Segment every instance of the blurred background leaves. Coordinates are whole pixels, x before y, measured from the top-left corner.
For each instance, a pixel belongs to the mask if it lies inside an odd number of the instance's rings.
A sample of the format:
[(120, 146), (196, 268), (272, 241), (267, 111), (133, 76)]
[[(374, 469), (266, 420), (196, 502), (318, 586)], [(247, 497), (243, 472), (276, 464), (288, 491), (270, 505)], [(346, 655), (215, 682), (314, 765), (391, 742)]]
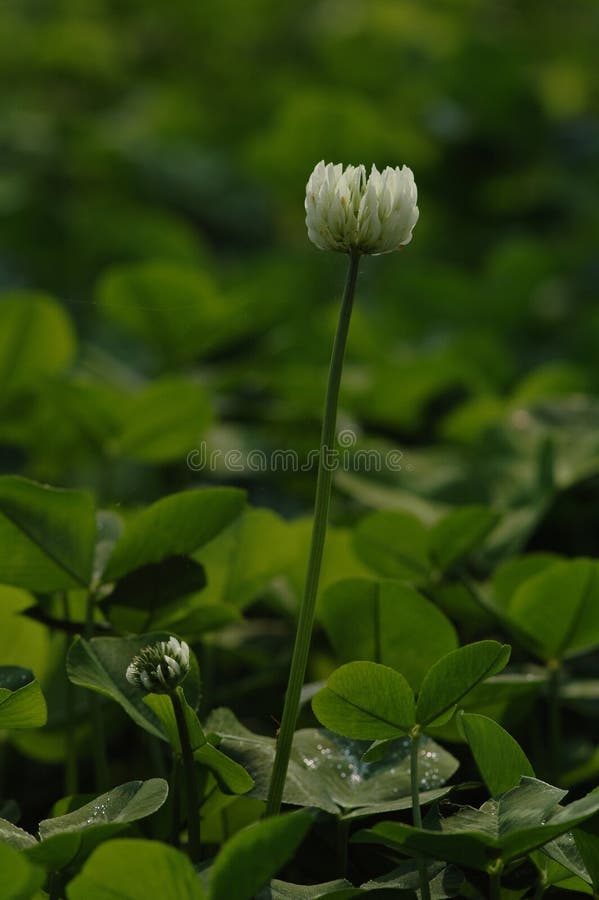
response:
[[(192, 2), (84, 0), (7, 0), (0, 15), (0, 151), (0, 469), (66, 485), (94, 487), (103, 503), (141, 500), (232, 473), (190, 472), (185, 456), (205, 439), (210, 448), (312, 449), (316, 443), (323, 383), (344, 261), (315, 251), (306, 240), (302, 208), (305, 179), (318, 159), (412, 166), (419, 186), (421, 219), (408, 252), (364, 264), (344, 380), (341, 414), (366, 446), (402, 446), (413, 470), (377, 480), (438, 498), (440, 474), (453, 466), (453, 486), (471, 482), (473, 461), (505, 449), (501, 423), (528, 405), (598, 389), (596, 369), (599, 206), (597, 199), (599, 132), (594, 44), (599, 12), (592, 0), (520, 3), (494, 0), (317, 0)], [(250, 472), (247, 467), (234, 475), (255, 500), (289, 514), (309, 507), (313, 473)], [(437, 462), (426, 467), (416, 446), (435, 442)], [(464, 500), (487, 501), (489, 491), (472, 486)]]
[[(339, 429), (353, 436), (336, 480), (309, 677), (318, 682), (348, 656), (334, 602), (342, 578), (361, 590), (383, 577), (414, 581), (449, 619), (462, 641), (498, 635), (515, 644), (511, 671), (478, 688), (469, 708), (517, 729), (539, 772), (546, 752), (536, 711), (545, 676), (531, 665), (516, 598), (525, 579), (542, 579), (546, 567), (580, 570), (568, 557), (599, 557), (599, 372), (596, 362), (599, 343), (599, 83), (596, 72), (599, 7), (594, 0), (216, 0), (3, 0), (0, 14), (0, 472), (93, 492), (102, 515), (105, 556), (119, 518), (166, 495), (213, 484), (247, 488), (250, 506), (202, 547), (170, 547), (167, 558), (130, 572), (99, 608), (116, 629), (171, 628), (198, 647), (204, 682), (203, 712), (227, 702), (254, 727), (276, 726), (308, 551), (315, 466), (249, 465), (249, 454), (294, 450), (303, 464), (317, 445), (326, 372), (346, 261), (308, 244), (303, 207), (305, 182), (318, 160), (412, 167), (418, 184), (421, 219), (405, 252), (362, 262), (342, 387)], [(6, 665), (33, 667), (48, 699), (49, 719), (44, 731), (12, 735), (13, 764), (40, 793), (42, 807), (54, 801), (55, 781), (41, 764), (63, 761), (69, 724), (64, 655), (71, 638), (47, 625), (63, 615), (58, 603), (27, 584), (0, 587), (0, 649)], [(588, 719), (599, 710), (597, 653), (568, 661), (562, 690), (571, 737), (564, 760), (566, 782), (594, 786), (599, 763)], [(128, 722), (116, 707), (107, 723), (124, 781), (127, 753), (145, 759), (127, 739)], [(75, 738), (81, 752), (91, 745), (87, 708), (75, 690)], [(357, 465), (360, 452), (395, 453), (401, 464), (378, 470)], [(206, 520), (202, 511), (171, 518), (168, 533)], [(72, 595), (73, 622), (83, 618), (83, 598)], [(38, 809), (25, 797), (24, 819), (38, 822)], [(203, 446), (214, 465), (194, 465)], [(147, 545), (157, 527), (152, 519), (140, 543)], [(439, 737), (461, 740), (454, 724)], [(217, 806), (210, 828), (224, 829)]]

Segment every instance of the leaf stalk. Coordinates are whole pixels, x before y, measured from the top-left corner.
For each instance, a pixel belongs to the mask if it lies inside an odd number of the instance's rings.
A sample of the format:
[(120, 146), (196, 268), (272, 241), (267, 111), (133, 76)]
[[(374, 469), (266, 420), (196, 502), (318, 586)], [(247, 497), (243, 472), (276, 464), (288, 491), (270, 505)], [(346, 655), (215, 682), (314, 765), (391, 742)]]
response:
[[(422, 816), (419, 798), (419, 784), (418, 759), (420, 740), (420, 731), (416, 727), (410, 735), (410, 775), (413, 821), (414, 827), (422, 829)], [(417, 856), (417, 863), (419, 874), (421, 896), (422, 900), (431, 900), (427, 866), (425, 859), (421, 856)]]
[(185, 715), (183, 692), (180, 686), (169, 694), (172, 704), (177, 726), (181, 748), (181, 752), (186, 784), (187, 816), (189, 855), (193, 863), (199, 862), (201, 851), (199, 809), (199, 794), (195, 763)]

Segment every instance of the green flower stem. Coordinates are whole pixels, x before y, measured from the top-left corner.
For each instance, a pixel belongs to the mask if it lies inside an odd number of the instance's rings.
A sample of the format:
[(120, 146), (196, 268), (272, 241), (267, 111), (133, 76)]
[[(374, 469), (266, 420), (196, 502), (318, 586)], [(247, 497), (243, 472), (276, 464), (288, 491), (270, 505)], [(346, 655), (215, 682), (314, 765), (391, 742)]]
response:
[(186, 783), (188, 840), (190, 857), (193, 863), (199, 862), (201, 847), (200, 843), (199, 794), (195, 763), (185, 716), (183, 693), (181, 686), (169, 694), (175, 715), (181, 747), (181, 752)]
[[(64, 786), (66, 795), (71, 796), (78, 792), (78, 771), (77, 750), (75, 738), (74, 693), (74, 685), (67, 676), (66, 683), (65, 704), (66, 734)], [(67, 624), (71, 622), (69, 597), (67, 591), (61, 592), (63, 617)], [(72, 637), (66, 631), (65, 636), (65, 653), (68, 652)]]
[(489, 882), (489, 894), (490, 900), (501, 900), (501, 872), (490, 873)]
[(230, 834), (230, 830), (227, 807), (225, 806), (221, 808), (220, 815), (220, 819), (223, 838), (223, 843), (229, 840)]
[(61, 875), (57, 872), (53, 872), (48, 875), (48, 892), (49, 900), (59, 900), (65, 895), (64, 893), (65, 889)]
[(504, 864), (501, 858), (497, 858), (493, 862), (489, 863), (487, 870), (489, 875), (489, 896), (490, 900), (501, 900), (501, 876), (504, 866)]
[(266, 809), (266, 816), (278, 815), (281, 806), (291, 750), (299, 709), (301, 691), (304, 680), (310, 646), (318, 587), (326, 532), (333, 474), (333, 469), (327, 457), (334, 448), (339, 391), (345, 350), (354, 297), (360, 258), (359, 254), (351, 254), (331, 358), (322, 427), (311, 544), (304, 596), (300, 609), (290, 671)]
[(180, 805), (181, 783), (181, 769), (179, 760), (173, 754), (173, 762), (170, 783), (171, 811), (172, 814), (170, 843), (177, 848), (179, 845), (180, 819)]
[(337, 849), (338, 875), (341, 879), (346, 877), (348, 861), (348, 844), (350, 828), (349, 820), (337, 819)]
[[(94, 766), (96, 783), (96, 789), (102, 792), (108, 790), (109, 776), (106, 748), (106, 741), (100, 695), (94, 691), (89, 691), (89, 710), (92, 728), (92, 735)], [(95, 596), (91, 589), (87, 594), (86, 609), (86, 616), (84, 630), (84, 636), (87, 641), (93, 636), (94, 622)]]
[[(416, 828), (422, 828), (422, 817), (419, 798), (418, 752), (419, 754), (420, 736), (419, 730), (410, 735), (410, 771), (413, 823)], [(431, 900), (427, 866), (425, 859), (419, 856), (417, 860), (420, 882), (421, 900)]]

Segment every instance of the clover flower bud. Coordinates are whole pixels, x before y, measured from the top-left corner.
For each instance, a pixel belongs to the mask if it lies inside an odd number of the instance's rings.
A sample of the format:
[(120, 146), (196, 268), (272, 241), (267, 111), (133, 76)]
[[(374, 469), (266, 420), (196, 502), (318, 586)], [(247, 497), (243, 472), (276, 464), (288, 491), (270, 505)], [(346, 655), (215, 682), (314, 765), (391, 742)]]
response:
[(350, 253), (376, 255), (394, 251), (409, 243), (412, 237), (412, 231), (418, 220), (417, 191), (412, 170), (406, 166), (392, 168), (388, 166), (380, 173), (374, 164), (368, 177), (364, 165), (355, 166), (349, 165), (344, 169), (342, 164), (325, 164), (322, 160), (316, 166), (307, 183), (305, 204), (307, 229), (310, 240), (320, 249)]
[(144, 689), (150, 693), (171, 693), (182, 682), (190, 668), (190, 650), (186, 642), (178, 640), (172, 636), (166, 641), (161, 641), (143, 648), (133, 659), (126, 671), (126, 677), (129, 682)]

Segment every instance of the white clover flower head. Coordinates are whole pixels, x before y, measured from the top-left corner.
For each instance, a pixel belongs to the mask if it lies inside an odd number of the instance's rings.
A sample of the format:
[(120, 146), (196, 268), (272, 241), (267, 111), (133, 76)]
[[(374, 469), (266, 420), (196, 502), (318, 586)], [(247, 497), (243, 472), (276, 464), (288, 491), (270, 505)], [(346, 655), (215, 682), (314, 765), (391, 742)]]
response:
[(166, 641), (161, 641), (143, 648), (133, 659), (126, 671), (126, 677), (129, 682), (151, 693), (171, 693), (182, 682), (190, 668), (190, 650), (188, 644), (172, 636)]
[(380, 173), (374, 164), (368, 177), (364, 165), (354, 166), (321, 162), (316, 165), (307, 183), (305, 204), (307, 229), (310, 240), (320, 249), (357, 254), (377, 255), (398, 250), (411, 241), (413, 229), (418, 220), (417, 190), (412, 170), (406, 166), (392, 168), (387, 167)]

